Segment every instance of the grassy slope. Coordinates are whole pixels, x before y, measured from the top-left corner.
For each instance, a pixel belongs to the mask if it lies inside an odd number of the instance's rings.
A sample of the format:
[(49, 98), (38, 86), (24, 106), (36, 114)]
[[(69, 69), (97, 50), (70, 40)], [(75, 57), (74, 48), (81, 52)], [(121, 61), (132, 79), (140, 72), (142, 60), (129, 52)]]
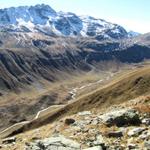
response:
[(32, 122), (24, 127), (23, 130), (27, 130), (38, 127), (56, 120), (65, 116), (73, 114), (81, 111), (88, 110), (95, 110), (99, 111), (103, 109), (105, 109), (115, 104), (121, 104), (121, 103), (129, 101), (131, 99), (137, 98), (137, 97), (142, 95), (146, 95), (150, 93), (150, 66), (142, 68), (140, 68), (136, 70), (115, 79), (110, 83), (104, 87), (86, 95), (80, 98), (74, 102), (67, 105), (63, 108), (57, 111), (52, 114), (48, 115), (33, 122)]
[(118, 79), (114, 81), (102, 89), (100, 89), (79, 99), (79, 100), (68, 106), (68, 110), (69, 110), (73, 113), (84, 110), (88, 110), (93, 108), (100, 109), (108, 107), (114, 104), (119, 104), (123, 102), (128, 101), (141, 95), (145, 95), (150, 93), (150, 67), (145, 67), (147, 68), (142, 68), (135, 71), (124, 76), (124, 75)]
[(42, 116), (42, 117), (30, 122), (30, 123), (25, 125), (20, 129), (14, 132), (16, 133), (14, 134), (18, 133), (33, 129), (52, 122), (65, 116), (67, 116), (81, 111), (88, 110), (101, 111), (115, 104), (120, 104), (124, 102), (129, 102), (130, 99), (133, 99), (138, 97), (139, 96), (144, 95), (148, 95), (150, 92), (150, 66), (146, 66), (148, 67), (139, 68), (133, 71), (127, 73), (120, 76), (118, 76), (112, 81), (105, 86), (84, 96), (83, 96), (75, 101), (53, 112), (47, 112), (45, 116)]

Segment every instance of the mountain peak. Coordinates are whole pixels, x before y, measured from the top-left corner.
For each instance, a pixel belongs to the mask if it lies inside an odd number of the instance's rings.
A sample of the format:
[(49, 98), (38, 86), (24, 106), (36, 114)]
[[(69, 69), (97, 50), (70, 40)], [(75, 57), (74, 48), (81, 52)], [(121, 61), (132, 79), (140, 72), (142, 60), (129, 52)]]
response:
[(48, 5), (43, 3), (42, 4), (38, 4), (34, 6), (30, 6), (30, 10), (31, 8), (35, 9), (38, 9), (43, 11), (44, 10), (48, 12), (51, 12), (51, 14), (56, 14), (56, 11)]
[(128, 37), (128, 34), (124, 28), (116, 24), (113, 24), (102, 19), (97, 19), (93, 17), (89, 16), (83, 17), (70, 12), (65, 13), (61, 11), (62, 12), (57, 12), (52, 8), (48, 5), (44, 4), (38, 4), (34, 6), (27, 6), (13, 7), (4, 9), (0, 9), (0, 27), (1, 27), (0, 31), (27, 32), (41, 32), (47, 35), (51, 35), (72, 36), (78, 36), (95, 37), (100, 40), (107, 39), (120, 39)]
[(41, 4), (37, 4), (39, 5), (31, 6), (25, 6), (13, 7), (2, 9), (0, 9), (0, 24), (3, 25), (17, 25), (18, 23), (18, 19), (22, 19), (24, 22), (28, 22), (30, 21), (34, 23), (35, 24), (44, 24), (47, 22), (44, 20), (48, 19), (48, 16), (55, 16), (56, 14), (55, 10), (53, 10), (49, 5)]

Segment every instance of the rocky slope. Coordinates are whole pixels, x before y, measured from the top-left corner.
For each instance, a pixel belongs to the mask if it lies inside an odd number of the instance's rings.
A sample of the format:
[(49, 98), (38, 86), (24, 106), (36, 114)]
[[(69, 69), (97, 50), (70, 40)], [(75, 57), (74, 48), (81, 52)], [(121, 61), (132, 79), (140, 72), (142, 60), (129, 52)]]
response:
[[(39, 137), (35, 135), (34, 138), (37, 137), (40, 139), (34, 140), (26, 145), (26, 150), (36, 149), (37, 148), (41, 148), (41, 144), (44, 150), (49, 149), (51, 150), (55, 148), (61, 148), (65, 150), (74, 149), (78, 149), (79, 150), (83, 149), (88, 150), (110, 150), (123, 149), (121, 150), (128, 149), (139, 149), (148, 150), (150, 147), (150, 127), (149, 129), (150, 121), (150, 112), (142, 109), (138, 110), (137, 108), (144, 104), (145, 106), (150, 104), (149, 102), (150, 100), (148, 97), (145, 104), (144, 99), (140, 98), (137, 100), (130, 101), (130, 105), (132, 103), (133, 107), (127, 107), (127, 103), (123, 105), (117, 106), (112, 107), (104, 112), (102, 112), (99, 114), (92, 113), (89, 111), (80, 112), (72, 116), (68, 116), (60, 121), (55, 123), (55, 128), (53, 125), (53, 132), (50, 137), (43, 140), (39, 138)], [(137, 107), (135, 103), (140, 102)]]
[(142, 96), (137, 98), (121, 104), (114, 105), (112, 104), (109, 108), (98, 111), (97, 110), (91, 111), (84, 111), (71, 115), (69, 115), (53, 123), (27, 132), (10, 138), (3, 139), (1, 142), (1, 150), (15, 149), (38, 150), (52, 150), (56, 149), (71, 150), (118, 150), (116, 149), (127, 150), (133, 149), (142, 150), (149, 150), (150, 146), (150, 96)]
[[(49, 150), (58, 149), (62, 149), (66, 150), (71, 149), (79, 150), (82, 149), (103, 150), (130, 149), (149, 150), (150, 132), (150, 99), (149, 95), (150, 89), (150, 68), (148, 64), (146, 67), (142, 67), (132, 71), (117, 78), (103, 87), (76, 100), (53, 112), (54, 113), (44, 115), (39, 118), (25, 124), (23, 127), (19, 128), (13, 132), (9, 133), (15, 137), (8, 138), (1, 140), (0, 148), (5, 150), (12, 149), (24, 149), (28, 150), (51, 149)], [(15, 135), (20, 132), (22, 134)]]

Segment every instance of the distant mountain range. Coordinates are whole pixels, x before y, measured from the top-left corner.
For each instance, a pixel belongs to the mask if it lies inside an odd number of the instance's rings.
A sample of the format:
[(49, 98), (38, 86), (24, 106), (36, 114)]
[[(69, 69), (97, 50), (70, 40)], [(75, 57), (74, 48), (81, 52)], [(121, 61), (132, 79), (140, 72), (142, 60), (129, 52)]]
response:
[(107, 39), (121, 39), (129, 37), (137, 36), (138, 35), (133, 33), (135, 32), (130, 32), (128, 33), (122, 26), (108, 22), (102, 19), (97, 19), (93, 17), (89, 16), (77, 16), (76, 14), (72, 13), (57, 12), (48, 5), (42, 4), (41, 5), (31, 6), (26, 6), (14, 7), (2, 9), (0, 9), (0, 31), (17, 32), (39, 32), (52, 36), (74, 36), (91, 37), (95, 37), (100, 40)]

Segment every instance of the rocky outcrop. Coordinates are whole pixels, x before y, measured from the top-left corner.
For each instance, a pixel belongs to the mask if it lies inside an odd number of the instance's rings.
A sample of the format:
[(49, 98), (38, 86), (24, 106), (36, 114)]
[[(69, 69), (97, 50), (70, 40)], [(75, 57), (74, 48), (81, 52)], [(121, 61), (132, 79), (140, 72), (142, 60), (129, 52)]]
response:
[(140, 135), (143, 131), (147, 130), (147, 128), (139, 127), (135, 128), (131, 130), (129, 130), (128, 135), (129, 136), (136, 136)]
[(72, 140), (68, 139), (63, 136), (58, 136), (60, 137), (53, 137), (42, 140), (36, 141), (37, 142), (27, 144), (26, 149), (27, 150), (56, 150), (54, 149), (60, 150), (58, 149), (63, 150), (80, 150), (80, 144), (79, 144), (76, 142)]
[(111, 126), (115, 125), (119, 127), (127, 125), (139, 125), (141, 122), (138, 114), (135, 110), (129, 109), (124, 109), (120, 110), (115, 110), (111, 112), (104, 114), (98, 117), (102, 120), (103, 124), (104, 122), (107, 126)]
[[(145, 119), (144, 114), (137, 113), (134, 109), (120, 108), (117, 110), (113, 111), (113, 114), (111, 111), (108, 113), (104, 113), (106, 120), (110, 117), (116, 121), (114, 118), (116, 118), (121, 121), (120, 122), (124, 121), (124, 123), (126, 123), (124, 127), (119, 126), (117, 127), (116, 128), (116, 124), (112, 123), (110, 127), (106, 126), (106, 122), (105, 122), (100, 119), (99, 121), (99, 115), (97, 114), (89, 113), (88, 111), (82, 112), (80, 112), (72, 117), (72, 119), (73, 117), (75, 122), (69, 126), (66, 126), (66, 122), (61, 121), (56, 124), (55, 125), (57, 129), (57, 135), (56, 137), (52, 137), (42, 140), (38, 140), (31, 143), (26, 144), (26, 150), (36, 150), (40, 149), (47, 150), (45, 149), (51, 150), (55, 149), (72, 150), (105, 150), (128, 149), (142, 149), (149, 150), (150, 130), (149, 126), (143, 126), (141, 122), (139, 125), (139, 123), (134, 126), (136, 124), (129, 124), (126, 121), (128, 120), (123, 120), (123, 118), (129, 119), (129, 118), (135, 121), (136, 122), (137, 120), (137, 115), (139, 120)], [(71, 138), (73, 140), (65, 139), (67, 138), (63, 136), (57, 136), (60, 135), (60, 134), (64, 134)], [(92, 122), (97, 119), (98, 120), (97, 122), (93, 124)], [(136, 117), (134, 117), (136, 113)], [(65, 128), (63, 127), (65, 124)], [(55, 129), (55, 133), (56, 135), (56, 131)], [(109, 117), (108, 116), (109, 113)]]

